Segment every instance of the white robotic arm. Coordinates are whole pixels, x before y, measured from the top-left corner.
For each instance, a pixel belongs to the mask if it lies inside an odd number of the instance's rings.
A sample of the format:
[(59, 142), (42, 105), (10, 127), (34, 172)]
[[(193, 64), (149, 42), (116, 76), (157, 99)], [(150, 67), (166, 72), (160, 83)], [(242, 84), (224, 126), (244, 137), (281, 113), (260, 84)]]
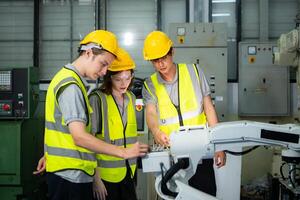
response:
[[(300, 85), (300, 69), (299, 71), (300, 63), (300, 27), (297, 27), (297, 28), (285, 34), (281, 34), (280, 38), (278, 40), (278, 52), (274, 52), (273, 55), (273, 62), (274, 64), (283, 65), (294, 67), (296, 67), (297, 71), (297, 83), (299, 87)], [(298, 95), (299, 93), (299, 88), (298, 90)]]
[(234, 122), (228, 122), (220, 123), (213, 127), (207, 128), (202, 126), (196, 127), (184, 127), (177, 132), (171, 134), (170, 139), (170, 149), (159, 150), (155, 150), (142, 159), (143, 172), (157, 172), (158, 176), (156, 177), (155, 188), (159, 196), (165, 199), (169, 199), (210, 200), (216, 199), (216, 198), (188, 186), (187, 183), (191, 176), (195, 173), (198, 163), (205, 158), (212, 158), (215, 151), (225, 150), (229, 147), (242, 147), (258, 145), (264, 145), (281, 146), (288, 150), (285, 154), (286, 157), (291, 156), (291, 159), (298, 159), (300, 156), (300, 140), (299, 142), (300, 127), (292, 124), (280, 125), (246, 121), (238, 121)]

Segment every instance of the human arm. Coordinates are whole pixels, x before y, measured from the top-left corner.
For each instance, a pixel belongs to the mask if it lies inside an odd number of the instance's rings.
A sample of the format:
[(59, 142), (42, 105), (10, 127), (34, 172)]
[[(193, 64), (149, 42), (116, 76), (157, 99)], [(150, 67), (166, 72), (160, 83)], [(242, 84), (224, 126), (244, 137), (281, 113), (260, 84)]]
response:
[[(213, 126), (218, 123), (218, 120), (216, 112), (211, 99), (210, 95), (208, 95), (203, 98), (203, 102), (204, 110), (207, 120), (209, 126)], [(215, 154), (214, 159), (217, 166), (219, 168), (225, 165), (226, 163), (226, 155), (224, 151), (217, 151), (219, 152), (215, 152)]]
[(114, 156), (126, 159), (133, 158), (141, 156), (143, 156), (147, 153), (148, 149), (148, 145), (137, 142), (130, 147), (131, 148), (126, 148), (120, 147), (110, 144), (107, 143), (97, 138), (85, 131), (85, 125), (83, 122), (79, 121), (71, 121), (68, 126), (73, 139), (75, 145), (88, 149), (96, 153), (100, 153)]
[(96, 169), (95, 172), (93, 183), (93, 189), (94, 199), (103, 200), (105, 200), (107, 195), (107, 191), (105, 186), (102, 180), (101, 179), (100, 171)]
[[(137, 142), (131, 147), (129, 148), (123, 148), (103, 142), (102, 140), (96, 138), (90, 134), (85, 131), (85, 124), (81, 122), (77, 121), (76, 121), (69, 123), (69, 128), (75, 144), (84, 148), (86, 148), (94, 152), (98, 153), (102, 153), (115, 156), (126, 159), (133, 158), (141, 156), (144, 156), (148, 151), (148, 145)], [(33, 172), (34, 175), (39, 174), (45, 171), (46, 165), (46, 159), (44, 155), (39, 161), (37, 166), (36, 171)]]
[(157, 110), (155, 105), (150, 103), (146, 105), (146, 119), (147, 125), (149, 128), (154, 138), (155, 142), (161, 145), (165, 146), (169, 146), (169, 137), (163, 132), (159, 129), (158, 118)]
[(136, 143), (130, 148), (124, 148), (109, 144), (95, 137), (86, 131), (86, 127), (87, 117), (85, 112), (86, 108), (84, 98), (81, 91), (77, 85), (73, 84), (65, 88), (60, 93), (58, 99), (59, 106), (65, 121), (68, 127), (73, 139), (75, 145), (88, 149), (96, 153), (102, 153), (127, 159), (128, 158), (132, 158), (140, 156), (144, 156), (148, 149), (148, 145)]
[(208, 126), (213, 126), (218, 123), (218, 120), (216, 112), (210, 96), (211, 95), (208, 95), (203, 97), (203, 106), (204, 112), (206, 116), (208, 124)]
[(142, 91), (142, 95), (143, 97), (144, 103), (146, 106), (146, 121), (147, 125), (151, 132), (153, 136), (156, 143), (165, 146), (169, 146), (169, 138), (164, 132), (160, 131), (159, 126), (159, 122), (158, 115), (156, 107), (157, 103), (157, 100), (155, 96), (150, 91), (148, 84), (151, 84), (151, 82), (149, 82), (145, 81)]

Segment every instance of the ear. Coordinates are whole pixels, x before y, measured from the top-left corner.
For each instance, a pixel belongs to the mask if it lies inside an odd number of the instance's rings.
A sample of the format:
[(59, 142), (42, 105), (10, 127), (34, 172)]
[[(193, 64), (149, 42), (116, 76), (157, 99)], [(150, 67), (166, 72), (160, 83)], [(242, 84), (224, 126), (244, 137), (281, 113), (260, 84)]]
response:
[(175, 51), (173, 47), (172, 46), (172, 50), (171, 55), (174, 56)]
[(92, 49), (88, 49), (85, 51), (85, 55), (88, 57), (93, 56), (94, 55)]

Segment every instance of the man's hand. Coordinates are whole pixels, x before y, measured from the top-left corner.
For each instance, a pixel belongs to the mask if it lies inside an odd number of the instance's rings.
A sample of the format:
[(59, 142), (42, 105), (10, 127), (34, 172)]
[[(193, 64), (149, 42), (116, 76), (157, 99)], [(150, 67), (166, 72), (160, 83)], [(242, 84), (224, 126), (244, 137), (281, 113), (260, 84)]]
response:
[(215, 163), (217, 167), (218, 168), (223, 167), (226, 163), (226, 155), (224, 151), (217, 151), (219, 152), (215, 152), (214, 159), (215, 159)]
[(168, 135), (159, 129), (159, 122), (158, 124), (159, 119), (156, 107), (156, 104), (150, 103), (146, 105), (146, 117), (147, 125), (153, 135), (154, 139), (156, 143), (166, 147), (170, 145), (169, 143), (169, 139)]
[(125, 148), (124, 150), (124, 154), (123, 158), (126, 159), (134, 158), (138, 157), (142, 157), (145, 156), (149, 149), (149, 146), (145, 144), (137, 142), (135, 144), (128, 148)]
[(46, 160), (44, 155), (43, 157), (41, 157), (39, 161), (37, 166), (36, 171), (33, 172), (34, 175), (41, 174), (45, 171), (46, 167)]
[(154, 139), (156, 143), (161, 145), (164, 146), (170, 146), (170, 141), (168, 135), (163, 132), (159, 130), (157, 132), (153, 133)]

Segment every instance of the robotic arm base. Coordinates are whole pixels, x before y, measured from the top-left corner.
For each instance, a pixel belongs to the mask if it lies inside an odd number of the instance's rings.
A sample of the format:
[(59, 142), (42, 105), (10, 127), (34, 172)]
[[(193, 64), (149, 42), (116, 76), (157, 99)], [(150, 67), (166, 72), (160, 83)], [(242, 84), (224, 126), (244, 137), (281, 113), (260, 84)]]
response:
[(179, 190), (179, 192), (175, 200), (181, 200), (185, 199), (194, 200), (218, 200), (217, 198), (208, 194), (193, 188), (190, 186), (183, 183), (179, 181), (175, 181), (177, 186), (178, 186)]
[(155, 185), (155, 189), (158, 195), (162, 198), (166, 200), (185, 200), (185, 199), (192, 200), (219, 200), (215, 197), (210, 195), (196, 189), (186, 184), (179, 180), (175, 180), (176, 187), (178, 192), (178, 194), (175, 199), (173, 197), (165, 195), (161, 192), (161, 176), (160, 174), (157, 178), (156, 176)]

